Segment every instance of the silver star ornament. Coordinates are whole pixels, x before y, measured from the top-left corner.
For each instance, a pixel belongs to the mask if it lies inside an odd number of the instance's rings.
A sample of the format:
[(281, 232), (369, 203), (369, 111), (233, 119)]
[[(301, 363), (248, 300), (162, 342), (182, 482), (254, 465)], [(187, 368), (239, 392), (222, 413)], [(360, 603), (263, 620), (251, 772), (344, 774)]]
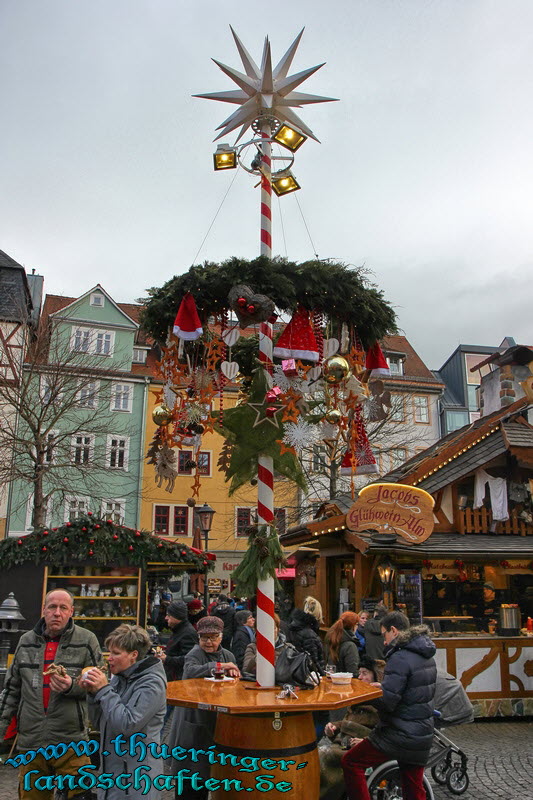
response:
[(231, 29), (245, 72), (241, 72), (213, 59), (215, 64), (240, 87), (238, 90), (194, 95), (196, 97), (221, 101), (241, 106), (218, 126), (217, 130), (222, 130), (215, 142), (241, 126), (237, 142), (256, 119), (264, 118), (274, 118), (316, 141), (319, 141), (311, 130), (291, 108), (300, 108), (305, 105), (334, 101), (338, 99), (293, 91), (325, 64), (320, 64), (289, 76), (288, 73), (303, 33), (302, 29), (276, 67), (272, 67), (271, 49), (268, 36), (265, 40), (260, 68), (253, 60), (233, 29)]

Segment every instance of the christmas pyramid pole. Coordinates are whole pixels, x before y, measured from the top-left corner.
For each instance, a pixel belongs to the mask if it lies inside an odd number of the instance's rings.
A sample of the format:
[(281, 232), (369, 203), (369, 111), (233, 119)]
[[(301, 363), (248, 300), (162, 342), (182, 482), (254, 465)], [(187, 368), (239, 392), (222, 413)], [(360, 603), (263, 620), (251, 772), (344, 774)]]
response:
[[(282, 124), (300, 141), (296, 147), (284, 144), (293, 154), (280, 159), (293, 163), (295, 149), (308, 137), (317, 138), (291, 108), (313, 103), (330, 101), (334, 99), (293, 91), (322, 65), (313, 67), (292, 75), (288, 74), (303, 32), (298, 35), (277, 65), (273, 68), (269, 38), (265, 39), (261, 63), (257, 65), (232, 29), (232, 33), (244, 68), (244, 73), (215, 61), (222, 71), (238, 85), (239, 91), (219, 92), (195, 96), (235, 104), (239, 107), (219, 126), (217, 140), (235, 130), (239, 130), (237, 142), (250, 125), (258, 138), (232, 149), (227, 145), (220, 145), (220, 150), (225, 154), (232, 152), (238, 164), (253, 174), (260, 173), (261, 192), (260, 205), (260, 255), (272, 259), (271, 212), (272, 184), (271, 154), (274, 129)], [(275, 571), (274, 566), (269, 577), (258, 576), (257, 593), (257, 681), (261, 686), (270, 687), (275, 685), (274, 674), (274, 586)], [(258, 457), (258, 520), (260, 529), (264, 526), (268, 536), (274, 535), (272, 525), (274, 520), (273, 457), (261, 453)], [(272, 384), (271, 376), (273, 355), (272, 336), (272, 323), (263, 320), (260, 324), (259, 347), (259, 359), (268, 375), (267, 392)], [(249, 144), (255, 144), (260, 161), (250, 169), (243, 164), (241, 157)], [(286, 178), (289, 174), (288, 168), (280, 171)]]

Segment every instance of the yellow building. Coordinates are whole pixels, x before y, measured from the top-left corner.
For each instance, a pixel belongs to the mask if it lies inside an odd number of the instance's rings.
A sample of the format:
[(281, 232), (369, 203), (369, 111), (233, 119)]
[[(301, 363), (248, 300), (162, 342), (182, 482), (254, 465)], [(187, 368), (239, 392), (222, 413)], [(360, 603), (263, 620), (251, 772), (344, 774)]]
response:
[[(201, 448), (196, 458), (197, 468), (191, 468), (189, 463), (192, 459), (192, 449), (177, 450), (178, 474), (171, 492), (157, 485), (155, 467), (145, 462), (141, 506), (141, 528), (166, 536), (175, 537), (189, 545), (193, 544), (196, 523), (193, 509), (186, 502), (192, 497), (194, 480), (198, 471), (201, 480), (197, 505), (208, 504), (216, 511), (209, 537), (209, 550), (217, 555), (216, 569), (209, 577), (222, 581), (222, 589), (231, 590), (231, 573), (240, 562), (247, 545), (246, 528), (254, 522), (257, 503), (257, 486), (243, 487), (230, 497), (224, 473), (217, 466), (224, 440), (218, 433), (203, 434)], [(298, 491), (292, 482), (282, 479), (275, 481), (275, 504), (278, 530), (281, 534), (297, 518)], [(162, 385), (153, 384), (149, 392), (145, 435), (146, 449), (153, 438), (157, 428), (152, 419), (152, 412), (157, 402), (156, 396)], [(231, 408), (237, 402), (237, 389), (224, 391), (224, 408)]]

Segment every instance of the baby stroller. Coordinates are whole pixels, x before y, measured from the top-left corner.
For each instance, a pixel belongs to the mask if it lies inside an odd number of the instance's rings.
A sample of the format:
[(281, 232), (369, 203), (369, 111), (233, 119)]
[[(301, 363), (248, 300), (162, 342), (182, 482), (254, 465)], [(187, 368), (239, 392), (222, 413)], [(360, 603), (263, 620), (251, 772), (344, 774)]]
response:
[[(472, 722), (474, 718), (474, 710), (460, 681), (448, 673), (438, 671), (437, 676), (435, 699), (435, 729), (433, 746), (427, 766), (431, 770), (431, 774), (436, 783), (446, 786), (453, 794), (460, 795), (468, 789), (467, 755), (442, 732), (442, 728)], [(372, 800), (402, 800), (402, 792), (399, 769), (396, 761), (387, 761), (368, 773), (367, 784)], [(427, 800), (434, 800), (434, 794), (428, 778), (424, 774), (424, 784)]]

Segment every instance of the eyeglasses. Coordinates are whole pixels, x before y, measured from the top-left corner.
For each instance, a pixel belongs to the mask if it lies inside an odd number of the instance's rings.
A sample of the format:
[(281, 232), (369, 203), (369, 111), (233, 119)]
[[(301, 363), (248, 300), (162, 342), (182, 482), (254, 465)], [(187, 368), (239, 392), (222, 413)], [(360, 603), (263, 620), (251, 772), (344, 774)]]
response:
[(217, 640), (221, 635), (222, 634), (219, 633), (215, 634), (199, 634), (199, 638), (202, 640), (213, 641)]

